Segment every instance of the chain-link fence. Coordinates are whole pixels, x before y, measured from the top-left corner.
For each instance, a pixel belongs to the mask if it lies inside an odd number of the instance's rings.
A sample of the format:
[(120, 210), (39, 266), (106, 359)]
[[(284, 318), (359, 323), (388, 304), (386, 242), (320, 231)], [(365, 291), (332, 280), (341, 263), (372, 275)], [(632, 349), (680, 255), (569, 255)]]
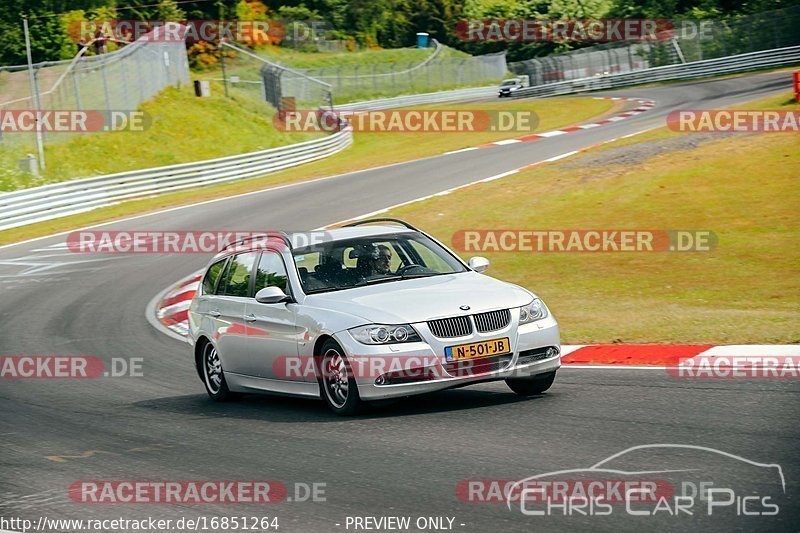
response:
[(435, 91), (460, 87), (483, 86), (499, 82), (507, 72), (505, 53), (472, 57), (458, 55), (451, 49), (437, 44), (432, 54), (421, 62), (391, 62), (345, 65), (307, 69), (294, 69), (271, 61), (253, 52), (225, 42), (222, 50), (235, 52), (224, 54), (223, 75), (227, 90), (231, 93), (267, 101), (279, 111), (293, 105), (300, 109), (310, 109), (382, 97)]
[(224, 42), (222, 45), (223, 69), (225, 89), (228, 93), (268, 103), (277, 110), (284, 110), (293, 106), (299, 109), (315, 109), (329, 106), (332, 98), (332, 89), (329, 84), (311, 77), (298, 70), (294, 70), (271, 61), (237, 45)]
[(631, 44), (619, 43), (610, 43), (584, 48), (567, 53), (509, 63), (509, 69), (516, 74), (529, 76), (531, 86), (609, 74), (630, 72), (660, 66), (724, 57), (758, 51), (800, 45), (800, 7), (793, 7), (739, 18), (728, 21), (700, 20), (683, 20), (674, 22), (674, 31), (670, 38), (661, 41)]
[[(435, 49), (432, 55), (421, 62), (396, 62), (329, 66), (302, 70), (303, 74), (325, 82), (331, 85), (336, 102), (343, 103), (382, 97), (433, 91), (460, 87), (486, 85), (501, 81), (507, 72), (505, 53), (501, 53), (478, 56), (468, 56), (456, 55), (453, 50), (441, 45), (434, 40)], [(301, 80), (290, 74), (283, 77), (283, 84), (302, 84)]]
[[(114, 52), (86, 57), (86, 47), (72, 60), (38, 63), (33, 65), (34, 89), (32, 96), (27, 66), (0, 67), (0, 111), (37, 110), (70, 110), (110, 112), (136, 110), (142, 102), (154, 96), (165, 87), (189, 83), (189, 66), (184, 42), (159, 42), (143, 38)], [(0, 148), (34, 144), (34, 134), (7, 133), (0, 137)], [(51, 134), (44, 130), (41, 137), (45, 143), (68, 139), (78, 134), (60, 132)]]

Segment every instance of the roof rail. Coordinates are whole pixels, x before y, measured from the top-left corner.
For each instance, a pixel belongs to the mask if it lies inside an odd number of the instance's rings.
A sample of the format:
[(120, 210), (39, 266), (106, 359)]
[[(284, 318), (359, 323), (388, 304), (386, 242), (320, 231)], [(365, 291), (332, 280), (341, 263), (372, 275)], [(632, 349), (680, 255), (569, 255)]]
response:
[(420, 231), (419, 229), (408, 223), (404, 221), (398, 219), (392, 218), (371, 218), (373, 219), (368, 219), (352, 222), (341, 227), (352, 227), (378, 222), (392, 222), (403, 226), (409, 229), (416, 231)]
[(220, 250), (220, 253), (225, 251), (231, 248), (257, 238), (278, 236), (284, 241), (290, 251), (293, 249), (290, 237), (284, 231), (274, 231), (272, 232), (265, 232), (261, 234), (255, 234), (239, 240), (228, 243)]

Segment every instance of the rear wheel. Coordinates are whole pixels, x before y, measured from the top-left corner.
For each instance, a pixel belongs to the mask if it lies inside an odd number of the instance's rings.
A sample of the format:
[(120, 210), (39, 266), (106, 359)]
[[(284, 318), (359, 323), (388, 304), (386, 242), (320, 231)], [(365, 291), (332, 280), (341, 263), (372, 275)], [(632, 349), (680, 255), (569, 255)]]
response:
[(523, 378), (512, 378), (506, 379), (506, 383), (512, 391), (519, 395), (526, 396), (541, 394), (551, 387), (555, 379), (556, 371), (550, 373)]
[(330, 409), (335, 413), (342, 416), (350, 416), (360, 413), (363, 409), (364, 403), (360, 398), (355, 378), (342, 348), (330, 338), (323, 345), (321, 349), (321, 363), (322, 375), (319, 379), (320, 391), (322, 397)]
[(203, 380), (208, 394), (215, 401), (222, 402), (229, 401), (235, 398), (235, 394), (230, 391), (227, 385), (218, 352), (215, 346), (208, 341), (203, 349), (201, 360)]

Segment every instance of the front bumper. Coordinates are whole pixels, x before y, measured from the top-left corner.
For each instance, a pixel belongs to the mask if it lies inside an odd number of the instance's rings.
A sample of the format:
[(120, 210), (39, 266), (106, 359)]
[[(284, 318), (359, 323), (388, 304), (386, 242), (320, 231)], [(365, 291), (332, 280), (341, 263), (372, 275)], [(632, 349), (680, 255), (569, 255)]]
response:
[[(386, 345), (364, 345), (355, 340), (345, 331), (336, 336), (351, 360), (357, 360), (356, 366), (360, 369), (366, 368), (362, 363), (370, 358), (378, 360), (385, 365), (372, 366), (372, 372), (354, 371), (360, 396), (365, 400), (387, 399), (419, 394), (463, 386), (480, 382), (501, 380), (511, 377), (526, 377), (553, 372), (561, 366), (559, 327), (552, 316), (536, 322), (518, 326), (518, 316), (514, 316), (510, 325), (503, 329), (486, 334), (476, 333), (468, 338), (450, 339), (435, 339), (424, 323), (412, 324), (422, 337), (423, 342)], [(453, 364), (444, 360), (445, 346), (509, 337), (511, 344), (511, 353), (501, 357), (468, 360), (475, 363), (474, 371), (454, 371)], [(412, 374), (417, 378), (380, 384), (375, 382), (378, 377), (385, 374), (376, 368), (392, 370), (403, 366), (402, 361), (419, 361), (430, 371), (427, 378), (421, 378), (422, 372)], [(556, 348), (557, 354), (550, 356), (546, 355), (547, 348)], [(491, 361), (491, 365), (481, 366), (481, 361)], [(401, 361), (396, 367), (392, 367), (392, 361)]]

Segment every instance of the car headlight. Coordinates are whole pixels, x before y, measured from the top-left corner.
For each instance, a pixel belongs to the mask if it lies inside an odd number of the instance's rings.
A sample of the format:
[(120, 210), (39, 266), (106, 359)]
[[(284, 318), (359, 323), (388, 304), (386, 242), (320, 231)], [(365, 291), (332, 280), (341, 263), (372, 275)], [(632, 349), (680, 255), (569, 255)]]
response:
[(414, 342), (420, 342), (421, 338), (411, 325), (407, 324), (397, 325), (390, 325), (373, 324), (354, 328), (348, 330), (355, 339), (364, 344), (375, 345)]
[(525, 324), (546, 318), (548, 314), (547, 308), (541, 300), (535, 297), (534, 300), (529, 304), (520, 308), (520, 317), (519, 324)]

